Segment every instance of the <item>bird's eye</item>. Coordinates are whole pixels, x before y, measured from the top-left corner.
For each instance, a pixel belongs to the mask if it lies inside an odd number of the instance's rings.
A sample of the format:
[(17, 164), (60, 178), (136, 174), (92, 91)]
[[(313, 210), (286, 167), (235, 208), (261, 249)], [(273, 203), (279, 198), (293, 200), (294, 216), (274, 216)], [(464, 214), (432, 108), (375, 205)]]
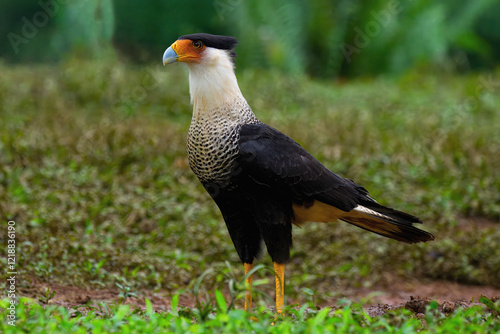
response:
[(200, 41), (194, 41), (193, 44), (194, 47), (198, 49), (201, 49), (203, 47), (203, 43)]

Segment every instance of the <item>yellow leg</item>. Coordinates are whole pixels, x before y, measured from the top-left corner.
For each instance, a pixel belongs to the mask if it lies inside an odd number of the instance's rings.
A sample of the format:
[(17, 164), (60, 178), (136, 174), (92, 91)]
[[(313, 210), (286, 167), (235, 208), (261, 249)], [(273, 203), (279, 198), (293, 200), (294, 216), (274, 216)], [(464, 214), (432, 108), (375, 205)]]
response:
[[(245, 311), (250, 312), (248, 311), (252, 311), (252, 286), (253, 274), (247, 277), (245, 281), (246, 282), (247, 290), (245, 294)], [(254, 267), (254, 263), (250, 264), (246, 263), (244, 263), (245, 277)]]
[(283, 315), (284, 297), (284, 280), (285, 264), (279, 264), (274, 262), (274, 268), (276, 275), (276, 310), (277, 314), (279, 314)]

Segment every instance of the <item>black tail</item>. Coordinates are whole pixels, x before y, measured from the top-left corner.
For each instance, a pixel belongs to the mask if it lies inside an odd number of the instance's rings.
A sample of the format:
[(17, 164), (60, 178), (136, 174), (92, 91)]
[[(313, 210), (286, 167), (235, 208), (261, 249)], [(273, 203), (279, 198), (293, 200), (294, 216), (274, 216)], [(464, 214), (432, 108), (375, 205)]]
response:
[(435, 239), (433, 235), (427, 232), (414, 227), (413, 224), (422, 223), (419, 218), (397, 210), (383, 206), (375, 202), (367, 201), (339, 218), (359, 227), (389, 238), (408, 243), (414, 243), (430, 241)]

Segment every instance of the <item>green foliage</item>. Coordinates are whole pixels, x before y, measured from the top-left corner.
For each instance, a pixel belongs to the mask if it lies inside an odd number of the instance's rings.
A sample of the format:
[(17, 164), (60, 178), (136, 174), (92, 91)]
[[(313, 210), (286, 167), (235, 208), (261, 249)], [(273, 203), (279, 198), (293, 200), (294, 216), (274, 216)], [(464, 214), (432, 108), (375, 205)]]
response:
[(45, 291), (45, 296), (41, 296), (43, 297), (39, 298), (39, 301), (45, 304), (48, 304), (50, 300), (54, 297), (56, 292), (54, 291), (50, 291), (49, 287), (48, 289), (47, 287)]
[(312, 2), (291, 1), (255, 2), (237, 2), (232, 6), (224, 7), (224, 19), (231, 21), (231, 26), (236, 28), (236, 34), (242, 41), (240, 46), (241, 62), (244, 66), (279, 69), (292, 74), (305, 73), (326, 77), (341, 75), (351, 76), (373, 74), (401, 73), (412, 67), (424, 64), (448, 68), (453, 70), (466, 68), (468, 55), (485, 61), (492, 56), (491, 46), (475, 32), (474, 26), (494, 5), (495, 0), (484, 0), (472, 2), (419, 0), (410, 2), (389, 0), (381, 1), (332, 1), (320, 0)]
[[(186, 135), (191, 115), (185, 69), (179, 66), (165, 70), (161, 66), (130, 67), (119, 63), (71, 61), (61, 65), (32, 67), (0, 65), (0, 211), (3, 217), (15, 220), (20, 229), (17, 243), (22, 251), (19, 262), (27, 278), (23, 284), (30, 286), (30, 276), (39, 281), (74, 285), (115, 288), (119, 284), (123, 298), (142, 289), (193, 290), (196, 277), (213, 267), (198, 286), (199, 296), (219, 288), (239, 300), (243, 286), (243, 272), (219, 212), (187, 165), (185, 150)], [(498, 285), (500, 262), (498, 219), (500, 215), (500, 180), (497, 176), (500, 165), (500, 151), (498, 73), (461, 77), (424, 75), (410, 72), (398, 80), (355, 81), (342, 85), (296, 76), (292, 78), (277, 73), (247, 70), (238, 73), (241, 89), (259, 118), (290, 135), (332, 170), (363, 185), (382, 203), (413, 213), (425, 220), (423, 227), (436, 235), (438, 241), (419, 245), (406, 245), (368, 233), (346, 224), (311, 224), (294, 231), (293, 261), (288, 265), (287, 296), (304, 296), (303, 289), (310, 289), (308, 298), (320, 301), (343, 296), (337, 285), (373, 287), (388, 272), (398, 276), (459, 281), (465, 283)], [(255, 279), (263, 293), (257, 297), (265, 301), (265, 293), (272, 289), (272, 273), (258, 270)], [(486, 226), (474, 224), (475, 217), (482, 217)], [(234, 282), (232, 292), (224, 283), (228, 278)]]
[[(498, 316), (500, 315), (500, 302), (495, 303), (495, 302), (484, 296), (481, 296), (479, 301), (485, 305), (489, 310)], [(497, 300), (500, 300), (498, 297)]]
[(58, 26), (53, 43), (58, 46), (59, 52), (66, 54), (76, 53), (83, 57), (87, 58), (93, 56), (102, 56), (111, 47), (111, 41), (114, 31), (114, 21), (113, 4), (112, 0), (85, 0), (87, 1), (69, 2), (65, 5), (61, 6), (61, 11), (58, 17)]
[(181, 35), (197, 32), (204, 32), (236, 36), (240, 40), (238, 65), (247, 68), (277, 69), (288, 74), (309, 74), (320, 77), (350, 76), (403, 73), (408, 69), (426, 66), (443, 71), (467, 70), (471, 68), (493, 68), (499, 64), (500, 56), (499, 14), (500, 4), (494, 0), (459, 1), (449, 0), (415, 0), (411, 1), (387, 0), (354, 1), (350, 0), (318, 0), (306, 2), (297, 0), (259, 1), (226, 0), (148, 1), (131, 0), (127, 1), (91, 0), (68, 2), (44, 0), (32, 3), (6, 0), (0, 6), (0, 35), (7, 37), (0, 42), (0, 56), (12, 62), (62, 60), (76, 55), (81, 58), (98, 57), (113, 57), (112, 46), (118, 49), (120, 56), (140, 62), (160, 59), (163, 50)]
[[(227, 311), (223, 308), (225, 302), (221, 294), (216, 292), (219, 309), (211, 311), (208, 317), (202, 320), (181, 315), (175, 310), (167, 312), (156, 313), (150, 301), (146, 299), (146, 311), (135, 310), (126, 305), (101, 306), (97, 308), (89, 308), (86, 313), (55, 306), (43, 307), (28, 299), (22, 298), (16, 308), (16, 326), (11, 326), (5, 321), (0, 322), (0, 328), (4, 334), (21, 332), (38, 333), (109, 333), (156, 333), (161, 332), (184, 333), (216, 332), (233, 333), (251, 332), (256, 333), (415, 333), (463, 333), (496, 332), (500, 330), (500, 323), (497, 316), (487, 312), (478, 306), (467, 309), (458, 309), (448, 317), (435, 311), (435, 303), (428, 306), (424, 318), (417, 318), (409, 311), (403, 309), (391, 311), (380, 317), (371, 317), (358, 305), (343, 306), (335, 309), (325, 308), (320, 310), (304, 307), (298, 309), (288, 309), (289, 316), (275, 320), (275, 315), (265, 310), (253, 313), (257, 321), (251, 320), (248, 314), (240, 310)], [(8, 314), (8, 300), (0, 300), (0, 314), (4, 320)]]
[[(494, 4), (495, 0), (488, 0), (471, 2), (455, 1), (436, 1), (421, 0), (417, 1), (371, 1), (371, 5), (359, 4), (352, 15), (362, 20), (349, 33), (344, 41), (352, 48), (352, 62), (346, 69), (346, 74), (383, 73), (399, 73), (415, 65), (428, 64), (453, 69), (471, 66), (452, 59), (462, 53), (474, 54), (477, 56), (486, 58), (491, 51), (488, 46), (474, 31), (474, 24), (480, 20), (481, 14), (487, 12)], [(458, 58), (462, 62), (466, 63), (467, 59)]]
[(109, 57), (113, 55), (111, 42), (114, 32), (114, 13), (112, 0), (89, 0), (74, 2), (68, 1), (46, 0), (27, 2), (21, 2), (13, 0), (4, 0), (0, 5), (0, 34), (3, 38), (0, 42), (0, 56), (15, 62), (48, 62), (59, 61), (74, 55), (85, 58)]
[[(181, 67), (163, 68), (151, 66), (140, 68), (127, 67), (121, 64), (72, 61), (59, 66), (39, 67), (1, 67), (0, 90), (0, 212), (20, 226), (18, 245), (23, 249), (19, 264), (26, 276), (42, 281), (85, 286), (120, 288), (124, 297), (143, 289), (193, 289), (193, 278), (212, 268), (199, 285), (199, 294), (223, 288), (228, 276), (235, 283), (232, 298), (241, 297), (243, 273), (219, 212), (186, 164), (185, 139), (191, 114), (185, 70)], [(333, 170), (362, 184), (381, 202), (420, 216), (425, 222), (423, 227), (438, 236), (436, 242), (420, 245), (406, 245), (376, 236), (345, 224), (313, 224), (294, 230), (294, 249), (288, 271), (287, 295), (304, 297), (303, 288), (311, 289), (309, 297), (318, 301), (343, 295), (334, 292), (336, 284), (373, 287), (388, 271), (402, 277), (454, 280), (467, 283), (499, 285), (500, 265), (498, 218), (500, 214), (500, 180), (496, 177), (500, 164), (500, 141), (497, 84), (500, 76), (492, 74), (464, 77), (437, 77), (410, 72), (399, 80), (356, 81), (345, 85), (248, 70), (239, 73), (241, 89), (260, 119), (287, 133)], [(256, 281), (266, 279), (259, 288), (270, 290), (272, 273), (258, 271)], [(484, 217), (490, 224), (484, 227), (474, 225), (474, 216)], [(226, 266), (225, 261), (235, 264), (235, 269)]]

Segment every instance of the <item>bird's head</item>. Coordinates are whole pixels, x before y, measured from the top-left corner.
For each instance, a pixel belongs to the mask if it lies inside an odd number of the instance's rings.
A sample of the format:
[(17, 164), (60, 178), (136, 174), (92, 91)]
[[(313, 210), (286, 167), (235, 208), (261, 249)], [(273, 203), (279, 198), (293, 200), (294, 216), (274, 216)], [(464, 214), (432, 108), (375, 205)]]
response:
[(203, 33), (198, 33), (179, 37), (164, 53), (163, 60), (164, 65), (170, 64), (176, 62), (183, 62), (189, 65), (192, 64), (208, 65), (224, 58), (229, 59), (234, 65), (234, 59), (236, 55), (233, 48), (237, 45), (237, 41), (234, 37), (214, 35)]
[(214, 35), (203, 33), (180, 36), (164, 53), (163, 58), (163, 64), (165, 65), (177, 62), (182, 62), (187, 64), (190, 72), (189, 79), (191, 100), (195, 110), (200, 109), (207, 110), (216, 108), (235, 102), (233, 101), (244, 99), (238, 86), (236, 77), (234, 71), (234, 60), (236, 56), (234, 49), (238, 42), (234, 37)]

